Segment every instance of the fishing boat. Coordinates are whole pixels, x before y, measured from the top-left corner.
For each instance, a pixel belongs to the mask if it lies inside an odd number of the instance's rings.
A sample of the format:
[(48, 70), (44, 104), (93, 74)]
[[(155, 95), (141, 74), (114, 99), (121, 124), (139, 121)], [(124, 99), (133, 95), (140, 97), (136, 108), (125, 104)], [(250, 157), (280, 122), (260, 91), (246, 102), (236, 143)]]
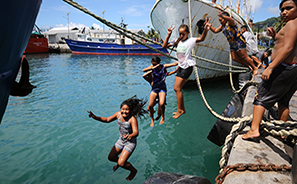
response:
[(42, 0), (16, 0), (12, 1), (1, 1), (0, 11), (1, 23), (6, 29), (0, 29), (0, 38), (1, 42), (0, 47), (0, 106), (0, 123), (3, 116), (7, 105), (10, 92), (12, 87), (14, 83), (19, 70), (23, 53), (27, 45), (35, 22), (37, 15), (39, 11)]
[[(157, 52), (150, 49), (142, 45), (138, 44), (122, 44), (116, 43), (116, 40), (111, 41), (109, 40), (104, 42), (82, 41), (75, 40), (69, 39), (65, 39), (66, 42), (73, 54), (83, 54), (104, 55), (162, 55)], [(167, 50), (156, 44), (147, 44), (150, 46), (160, 51), (167, 53)]]
[[(162, 48), (162, 46), (155, 44), (147, 44), (142, 40), (138, 39), (143, 45), (139, 44), (136, 42), (119, 33), (114, 30), (103, 30), (103, 32), (98, 31), (94, 30), (89, 30), (87, 34), (85, 28), (77, 33), (76, 34), (76, 40), (72, 39), (65, 39), (66, 42), (73, 54), (83, 54), (106, 55), (161, 55), (161, 54), (144, 46), (144, 45), (148, 45), (153, 48), (162, 52), (167, 53), (167, 49)], [(129, 30), (137, 33), (141, 32), (144, 34), (143, 30)], [(122, 19), (121, 27), (126, 28), (127, 24), (124, 24)]]
[(28, 43), (26, 49), (25, 48), (24, 54), (42, 53), (48, 53), (49, 51), (48, 43), (48, 39), (42, 34), (39, 28), (35, 25), (35, 26), (38, 31), (36, 31), (32, 32)]
[[(251, 31), (249, 24), (251, 20), (250, 16), (252, 7), (249, 4), (248, 0), (244, 0), (241, 4), (240, 1), (230, 1), (226, 6), (221, 5), (221, 0), (217, 0), (218, 5), (208, 0), (157, 0), (151, 11), (150, 16), (152, 24), (155, 30), (159, 32), (160, 35), (163, 40), (167, 37), (167, 30), (171, 24), (176, 27), (171, 36), (172, 40), (179, 38), (178, 31), (179, 24), (187, 24), (190, 28), (190, 33), (192, 37), (199, 37), (203, 30), (203, 23), (206, 18), (211, 18), (211, 24), (216, 28), (220, 26), (218, 18), (218, 11), (224, 12), (225, 11), (229, 13), (231, 17), (235, 20), (238, 26), (247, 25)], [(209, 31), (205, 40), (194, 47), (194, 55), (210, 60), (225, 64), (229, 64), (229, 44), (223, 33), (214, 34), (213, 32)], [(198, 67), (198, 71), (200, 79), (212, 79), (226, 76), (228, 73), (225, 71), (221, 71), (206, 69), (204, 67), (221, 70), (228, 70), (228, 67), (219, 65), (215, 63), (212, 63), (201, 60), (196, 60), (197, 66), (201, 66), (201, 68)], [(189, 79), (194, 80), (195, 76), (193, 72)], [(172, 55), (176, 55), (173, 51)], [(234, 65), (238, 65), (237, 63), (233, 63)]]

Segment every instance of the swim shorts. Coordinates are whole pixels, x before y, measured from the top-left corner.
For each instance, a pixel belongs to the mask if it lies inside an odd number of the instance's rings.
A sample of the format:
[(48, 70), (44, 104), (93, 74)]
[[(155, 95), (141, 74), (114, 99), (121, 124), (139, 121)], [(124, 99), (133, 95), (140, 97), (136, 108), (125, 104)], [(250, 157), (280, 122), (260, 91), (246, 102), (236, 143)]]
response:
[(244, 49), (246, 49), (246, 43), (238, 44), (240, 43), (230, 43), (230, 51), (238, 51)]
[(162, 83), (154, 83), (152, 87), (152, 91), (157, 94), (159, 94), (161, 92), (167, 93), (167, 89), (166, 84), (165, 82), (160, 82)]
[(188, 79), (191, 74), (193, 70), (193, 66), (189, 66), (188, 68), (184, 69), (180, 67), (178, 69), (176, 76), (177, 76), (184, 79)]
[(137, 143), (137, 139), (135, 138), (128, 141), (123, 138), (124, 137), (119, 137), (118, 141), (115, 143), (115, 147), (121, 150), (123, 150), (123, 149), (130, 153), (131, 155), (136, 147)]
[(284, 107), (289, 107), (289, 102), (291, 98), (297, 89), (297, 66), (285, 64), (282, 63), (275, 68), (271, 74), (268, 81), (262, 81), (259, 86), (258, 89), (258, 95), (256, 96), (253, 104), (255, 105), (259, 105), (264, 107), (267, 109), (269, 109), (277, 102)]

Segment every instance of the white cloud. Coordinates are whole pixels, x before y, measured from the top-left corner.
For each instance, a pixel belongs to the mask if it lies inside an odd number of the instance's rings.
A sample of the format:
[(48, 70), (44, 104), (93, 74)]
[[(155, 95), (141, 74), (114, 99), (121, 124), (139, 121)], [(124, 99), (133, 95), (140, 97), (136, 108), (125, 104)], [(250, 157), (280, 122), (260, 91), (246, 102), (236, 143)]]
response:
[(267, 9), (269, 12), (275, 15), (280, 15), (280, 11), (278, 6), (275, 7), (269, 6)]
[(101, 26), (95, 23), (93, 23), (92, 26), (96, 29), (100, 29), (101, 27)]
[(151, 6), (149, 5), (136, 5), (132, 6), (120, 13), (123, 13), (128, 16), (137, 17), (145, 15), (147, 15), (147, 11), (148, 13), (151, 9)]
[(258, 12), (260, 9), (263, 3), (263, 0), (251, 0), (250, 3), (252, 7), (252, 12)]

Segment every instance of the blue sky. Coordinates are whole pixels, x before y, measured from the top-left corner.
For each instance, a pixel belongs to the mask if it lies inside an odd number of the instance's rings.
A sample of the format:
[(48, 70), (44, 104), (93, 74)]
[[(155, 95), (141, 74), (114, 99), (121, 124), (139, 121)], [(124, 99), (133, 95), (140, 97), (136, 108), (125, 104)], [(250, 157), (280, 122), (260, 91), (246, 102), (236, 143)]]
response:
[[(102, 12), (105, 11), (104, 18), (114, 23), (119, 24), (123, 16), (125, 23), (127, 23), (129, 29), (143, 29), (147, 32), (148, 26), (151, 26), (150, 15), (150, 11), (157, 0), (74, 0), (89, 10), (97, 15), (103, 16)], [(60, 27), (67, 26), (67, 14), (69, 11), (69, 20), (70, 26), (77, 26), (81, 27), (86, 26), (102, 27), (102, 24), (93, 18), (88, 15), (83, 13), (61, 0), (43, 0), (36, 22), (37, 26), (41, 28)], [(255, 11), (254, 22), (262, 21), (275, 16), (279, 16), (279, 11), (278, 7), (281, 0), (248, 0), (254, 3)], [(221, 0), (217, 0), (218, 2)]]

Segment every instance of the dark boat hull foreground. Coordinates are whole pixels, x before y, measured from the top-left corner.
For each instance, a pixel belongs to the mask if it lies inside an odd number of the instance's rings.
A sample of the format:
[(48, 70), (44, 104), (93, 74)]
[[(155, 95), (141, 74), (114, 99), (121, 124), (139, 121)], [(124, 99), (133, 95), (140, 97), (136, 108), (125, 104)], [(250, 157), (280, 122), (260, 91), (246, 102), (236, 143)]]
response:
[(6, 108), (10, 92), (15, 80), (20, 67), (20, 63), (22, 58), (23, 53), (28, 43), (37, 15), (39, 11), (42, 0), (16, 0), (12, 1), (1, 1), (0, 11), (1, 23), (4, 28), (0, 30), (0, 123), (3, 116)]
[[(69, 39), (65, 39), (66, 42), (73, 54), (83, 54), (104, 55), (161, 55), (161, 54), (150, 49), (144, 46), (139, 44), (127, 45), (123, 45), (111, 43), (104, 43), (90, 42), (73, 40)], [(149, 44), (149, 46), (153, 47), (153, 48), (163, 52), (168, 53), (167, 49), (165, 49), (160, 46), (156, 44)]]

